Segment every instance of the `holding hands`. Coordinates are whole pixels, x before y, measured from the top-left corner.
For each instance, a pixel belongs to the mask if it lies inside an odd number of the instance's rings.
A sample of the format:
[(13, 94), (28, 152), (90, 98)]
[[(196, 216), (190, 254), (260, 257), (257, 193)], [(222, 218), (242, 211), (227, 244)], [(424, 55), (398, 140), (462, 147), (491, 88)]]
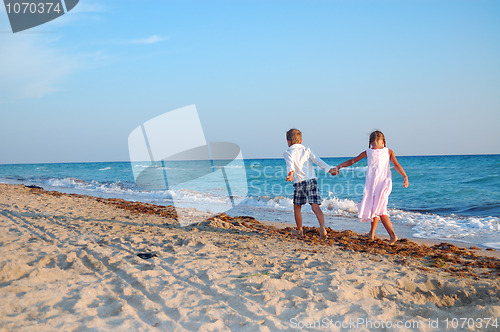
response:
[(404, 188), (408, 188), (409, 184), (409, 182), (408, 177), (404, 177), (404, 182), (403, 184)]
[(333, 168), (333, 166), (329, 171), (329, 173), (333, 176), (338, 175), (339, 173), (339, 168), (337, 167)]

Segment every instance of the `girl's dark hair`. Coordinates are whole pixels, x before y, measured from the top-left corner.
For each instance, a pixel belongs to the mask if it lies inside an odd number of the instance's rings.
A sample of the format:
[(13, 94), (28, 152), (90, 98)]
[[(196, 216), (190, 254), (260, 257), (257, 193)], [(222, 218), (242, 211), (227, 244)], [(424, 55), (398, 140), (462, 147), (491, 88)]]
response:
[(383, 139), (384, 145), (385, 148), (386, 146), (386, 142), (384, 134), (380, 131), (376, 130), (378, 131), (374, 131), (370, 134), (369, 141), (369, 148), (371, 147), (372, 143), (378, 140), (379, 139)]

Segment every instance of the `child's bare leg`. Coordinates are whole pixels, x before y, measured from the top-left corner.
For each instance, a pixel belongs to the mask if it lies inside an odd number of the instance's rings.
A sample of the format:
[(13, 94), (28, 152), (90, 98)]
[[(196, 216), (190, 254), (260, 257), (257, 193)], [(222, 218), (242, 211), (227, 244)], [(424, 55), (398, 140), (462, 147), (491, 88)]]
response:
[(375, 217), (371, 223), (371, 228), (369, 234), (368, 232), (368, 237), (372, 240), (376, 239), (375, 238), (375, 232), (379, 221), (379, 217)]
[(320, 236), (321, 238), (325, 238), (327, 234), (325, 227), (324, 215), (323, 214), (318, 204), (311, 204), (311, 207), (317, 218), (320, 226)]
[(303, 236), (302, 223), (302, 216), (301, 211), (302, 205), (294, 205), (294, 215), (298, 233), (299, 237), (301, 237)]
[(390, 237), (390, 239), (389, 244), (391, 245), (395, 243), (398, 239), (393, 229), (392, 224), (388, 216), (386, 215), (382, 215), (380, 218), (384, 226)]

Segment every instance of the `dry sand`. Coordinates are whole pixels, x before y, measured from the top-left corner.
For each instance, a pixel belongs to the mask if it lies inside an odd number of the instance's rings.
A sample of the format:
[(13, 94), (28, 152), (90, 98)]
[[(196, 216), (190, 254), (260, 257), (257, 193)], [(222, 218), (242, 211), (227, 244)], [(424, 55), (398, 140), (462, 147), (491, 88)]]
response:
[[(473, 250), (444, 245), (431, 247), (404, 241), (391, 248), (383, 241), (369, 241), (351, 232), (331, 232), (328, 240), (320, 242), (314, 229), (309, 229), (304, 240), (294, 239), (290, 229), (278, 229), (261, 224), (251, 218), (232, 218), (221, 216), (200, 224), (182, 228), (175, 222), (173, 210), (144, 204), (49, 192), (0, 183), (0, 331), (156, 331), (271, 331), (296, 329), (313, 330), (385, 330), (389, 323), (397, 331), (437, 331), (446, 329), (446, 320), (457, 319), (461, 331), (462, 318), (474, 318), (474, 328), (483, 331), (499, 331), (493, 326), (478, 328), (478, 319), (497, 318), (500, 324), (499, 259), (484, 257)], [(142, 259), (137, 254), (151, 254), (152, 258)]]

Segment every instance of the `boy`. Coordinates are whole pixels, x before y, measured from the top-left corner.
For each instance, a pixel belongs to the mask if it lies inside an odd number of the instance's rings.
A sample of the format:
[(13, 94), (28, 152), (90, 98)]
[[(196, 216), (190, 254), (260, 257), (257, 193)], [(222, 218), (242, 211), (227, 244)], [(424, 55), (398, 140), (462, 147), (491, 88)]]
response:
[(338, 175), (337, 169), (328, 165), (314, 154), (310, 149), (302, 145), (302, 133), (297, 129), (291, 129), (286, 133), (286, 137), (289, 148), (284, 153), (287, 169), (287, 176), (286, 181), (294, 182), (294, 196), (293, 200), (294, 208), (294, 215), (299, 237), (303, 237), (301, 207), (308, 202), (309, 203), (318, 220), (320, 227), (320, 239), (326, 238), (327, 233), (325, 227), (324, 216), (319, 206), (321, 202), (317, 181), (312, 163), (313, 162), (332, 175)]

